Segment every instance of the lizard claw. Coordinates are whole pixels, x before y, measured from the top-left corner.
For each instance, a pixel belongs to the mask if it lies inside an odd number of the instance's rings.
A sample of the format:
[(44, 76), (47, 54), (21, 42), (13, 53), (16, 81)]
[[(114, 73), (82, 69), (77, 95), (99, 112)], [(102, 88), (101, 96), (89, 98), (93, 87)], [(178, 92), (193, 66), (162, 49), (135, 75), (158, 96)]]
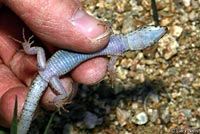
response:
[(69, 104), (72, 102), (67, 100), (69, 99), (63, 99), (55, 102), (54, 103), (55, 107), (56, 106), (59, 113), (60, 115), (61, 113), (61, 108), (64, 112), (68, 112), (68, 110), (63, 106)]

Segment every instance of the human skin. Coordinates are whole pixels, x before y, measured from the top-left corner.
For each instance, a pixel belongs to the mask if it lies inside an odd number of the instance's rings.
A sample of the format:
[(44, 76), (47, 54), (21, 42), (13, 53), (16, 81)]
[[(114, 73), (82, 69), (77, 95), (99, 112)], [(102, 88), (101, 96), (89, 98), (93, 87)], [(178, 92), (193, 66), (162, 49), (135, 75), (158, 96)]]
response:
[[(23, 106), (28, 89), (32, 81), (37, 74), (37, 63), (36, 56), (27, 55), (22, 51), (20, 51), (21, 45), (8, 37), (11, 36), (22, 41), (22, 29), (25, 28), (25, 34), (27, 38), (33, 34), (37, 36), (44, 46), (47, 50), (49, 56), (58, 49), (68, 49), (73, 51), (89, 53), (97, 51), (105, 47), (109, 39), (109, 35), (104, 33), (106, 32), (105, 24), (97, 20), (85, 13), (81, 6), (80, 1), (76, 0), (70, 0), (66, 1), (58, 0), (37, 0), (31, 1), (17, 0), (13, 1), (9, 0), (0, 0), (0, 73), (0, 125), (6, 127), (10, 127), (16, 95), (18, 99), (18, 116), (19, 116)], [(105, 75), (107, 66), (107, 59), (102, 57), (97, 57), (83, 63), (77, 67), (66, 76), (61, 78), (66, 89), (69, 88), (71, 82), (70, 78), (72, 78), (75, 82), (90, 85), (94, 84), (103, 79)], [(55, 107), (47, 102), (54, 100), (53, 99), (55, 95), (49, 87), (43, 96), (41, 103), (46, 109), (54, 109)], [(3, 7), (4, 3), (7, 7)]]

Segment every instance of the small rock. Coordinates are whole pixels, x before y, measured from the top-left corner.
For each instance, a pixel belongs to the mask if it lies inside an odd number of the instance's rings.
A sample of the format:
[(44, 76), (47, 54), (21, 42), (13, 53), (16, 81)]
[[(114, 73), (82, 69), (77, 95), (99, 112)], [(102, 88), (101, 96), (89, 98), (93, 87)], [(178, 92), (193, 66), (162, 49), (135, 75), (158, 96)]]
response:
[(193, 0), (192, 2), (191, 0), (191, 5), (193, 9), (199, 9), (200, 1), (200, 0)]
[(144, 82), (146, 77), (144, 72), (141, 72), (137, 73), (137, 74), (134, 79), (137, 80), (142, 83), (143, 82)]
[(137, 102), (133, 102), (131, 106), (132, 109), (135, 110), (139, 108), (139, 104)]
[(135, 114), (137, 115), (133, 117), (132, 122), (136, 123), (134, 124), (142, 125), (146, 124), (148, 121), (148, 117), (146, 113), (145, 112), (141, 112), (137, 114)]
[(192, 84), (192, 87), (195, 89), (200, 89), (200, 78), (196, 78)]
[(179, 37), (181, 34), (183, 30), (183, 28), (179, 26), (172, 26), (170, 29), (170, 34), (176, 37)]
[(102, 118), (98, 118), (97, 115), (96, 115), (92, 113), (87, 111), (85, 114), (85, 116), (83, 120), (84, 121), (82, 121), (78, 123), (77, 122), (77, 126), (81, 127), (79, 128), (84, 128), (84, 127), (89, 129), (93, 129), (96, 125), (100, 125), (103, 121), (103, 119)]
[(192, 117), (192, 113), (191, 109), (183, 109), (182, 111), (185, 116), (185, 117), (190, 118)]
[(148, 114), (150, 117), (150, 121), (152, 122), (156, 122), (156, 120), (157, 120), (159, 116), (158, 111), (157, 109), (148, 109)]
[(185, 73), (187, 74), (183, 74), (181, 75), (181, 79), (180, 79), (182, 84), (183, 84), (184, 87), (188, 87), (188, 89), (190, 85), (191, 85), (195, 78), (193, 74), (191, 73)]
[(186, 7), (190, 6), (191, 2), (191, 0), (182, 0), (183, 3), (185, 7)]
[(74, 129), (72, 124), (65, 124), (63, 131), (63, 134), (74, 134)]
[(199, 19), (199, 14), (193, 10), (193, 12), (192, 10), (190, 14), (189, 12), (189, 19), (190, 21), (194, 21)]
[(179, 45), (175, 38), (168, 34), (167, 34), (159, 41), (159, 45), (160, 47), (158, 48), (158, 52), (162, 55), (163, 55), (166, 60), (168, 60), (173, 56), (177, 54), (177, 49), (179, 46)]
[(122, 30), (121, 30), (123, 34), (124, 34), (131, 31), (132, 30), (134, 29), (130, 26), (134, 25), (132, 23), (134, 22), (132, 21), (133, 19), (131, 15), (127, 15), (126, 20), (128, 21), (124, 21), (123, 24)]
[(161, 24), (162, 26), (166, 26), (173, 22), (173, 18), (171, 17), (167, 18), (165, 18), (161, 20)]
[(121, 126), (122, 126), (126, 125), (127, 121), (127, 120), (130, 116), (130, 113), (128, 111), (120, 109), (118, 106), (116, 109), (116, 112), (117, 118)]
[(127, 78), (128, 70), (123, 68), (124, 67), (119, 66), (116, 68), (117, 76), (117, 77), (123, 80)]
[(133, 59), (129, 58), (125, 58), (121, 60), (120, 65), (124, 68), (130, 68), (133, 64)]
[(170, 121), (170, 117), (169, 108), (160, 108), (161, 117), (162, 121), (166, 124)]
[(188, 14), (187, 13), (183, 13), (180, 17), (180, 21), (183, 23), (187, 23), (189, 19)]

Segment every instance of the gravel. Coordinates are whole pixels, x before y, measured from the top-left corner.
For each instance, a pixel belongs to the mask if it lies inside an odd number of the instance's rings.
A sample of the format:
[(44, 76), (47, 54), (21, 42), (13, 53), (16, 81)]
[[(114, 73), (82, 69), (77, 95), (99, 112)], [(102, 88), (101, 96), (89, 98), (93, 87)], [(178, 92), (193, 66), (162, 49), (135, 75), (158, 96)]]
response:
[[(155, 45), (142, 51), (129, 52), (119, 58), (115, 66), (117, 71), (113, 89), (108, 76), (100, 83), (94, 86), (88, 86), (80, 85), (80, 89), (76, 97), (73, 99), (71, 104), (67, 106), (68, 112), (61, 115), (57, 114), (50, 130), (51, 133), (57, 133), (63, 130), (63, 134), (69, 133), (78, 134), (150, 134), (160, 134), (177, 133), (183, 131), (192, 132), (189, 134), (195, 134), (200, 133), (200, 18), (200, 0), (156, 0), (158, 10), (160, 25), (168, 27), (168, 33)], [(91, 15), (95, 16), (104, 21), (110, 21), (114, 33), (121, 34), (128, 32), (144, 25), (154, 25), (152, 14), (150, 0), (90, 0), (85, 0), (82, 5)]]

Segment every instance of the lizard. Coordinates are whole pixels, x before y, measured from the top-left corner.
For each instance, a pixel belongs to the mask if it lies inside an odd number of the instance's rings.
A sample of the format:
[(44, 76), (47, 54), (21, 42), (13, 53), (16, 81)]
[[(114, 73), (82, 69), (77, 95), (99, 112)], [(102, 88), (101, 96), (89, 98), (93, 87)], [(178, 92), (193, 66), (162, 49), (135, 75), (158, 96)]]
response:
[[(59, 108), (64, 108), (63, 105), (65, 105), (67, 99), (72, 91), (72, 89), (65, 90), (59, 79), (59, 77), (69, 72), (81, 63), (91, 58), (98, 56), (105, 56), (110, 55), (112, 56), (108, 64), (108, 70), (110, 73), (112, 80), (114, 77), (114, 65), (116, 61), (118, 56), (128, 51), (137, 50), (141, 50), (154, 44), (166, 33), (167, 29), (166, 27), (156, 26), (144, 26), (134, 31), (124, 34), (125, 35), (119, 34), (111, 34), (109, 41), (106, 47), (101, 50), (97, 52), (91, 53), (80, 53), (72, 51), (64, 50), (59, 50), (53, 54), (51, 58), (46, 61), (45, 53), (43, 48), (38, 46), (30, 46), (34, 43), (34, 39), (32, 42), (33, 35), (27, 40), (25, 36), (24, 29), (23, 30), (23, 38), (24, 42), (18, 40), (12, 37), (11, 38), (18, 43), (22, 44), (24, 50), (26, 54), (37, 55), (38, 69), (38, 74), (33, 81), (29, 89), (21, 114), (20, 118), (17, 125), (17, 134), (26, 134), (29, 129), (35, 112), (40, 99), (43, 93), (49, 84), (57, 91), (58, 95), (54, 99), (54, 104)], [(106, 34), (110, 34), (110, 27), (109, 29)]]

